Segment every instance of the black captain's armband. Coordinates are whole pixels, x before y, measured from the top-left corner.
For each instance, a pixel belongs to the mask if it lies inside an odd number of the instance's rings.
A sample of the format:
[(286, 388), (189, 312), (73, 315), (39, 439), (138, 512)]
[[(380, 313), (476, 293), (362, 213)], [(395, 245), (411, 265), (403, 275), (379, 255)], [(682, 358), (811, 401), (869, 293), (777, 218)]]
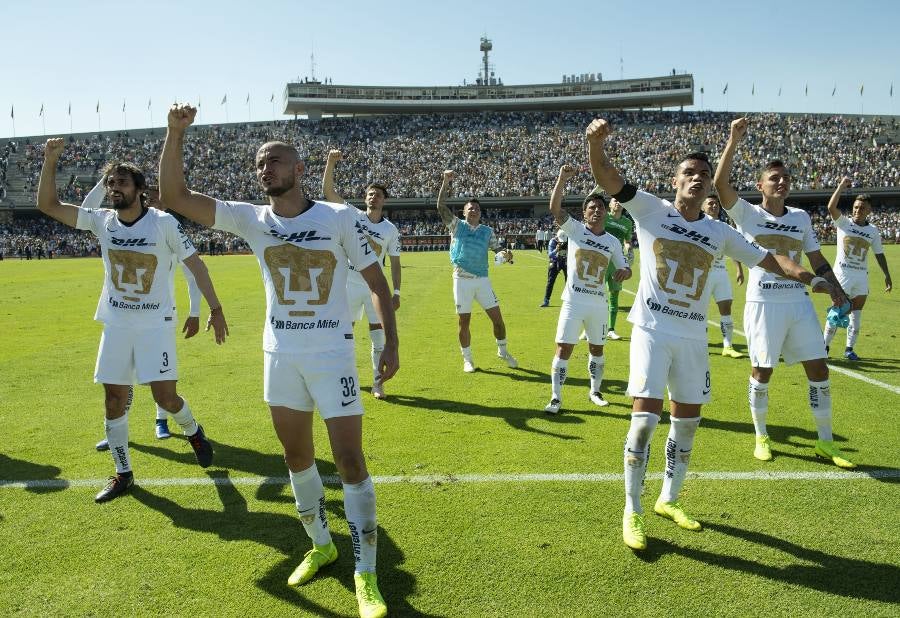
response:
[(616, 200), (621, 203), (626, 203), (632, 200), (635, 196), (637, 192), (637, 187), (628, 183), (626, 183), (620, 191), (616, 194), (612, 196)]
[(822, 276), (827, 273), (830, 273), (832, 270), (831, 266), (827, 263), (823, 263), (814, 270), (814, 273), (818, 276)]

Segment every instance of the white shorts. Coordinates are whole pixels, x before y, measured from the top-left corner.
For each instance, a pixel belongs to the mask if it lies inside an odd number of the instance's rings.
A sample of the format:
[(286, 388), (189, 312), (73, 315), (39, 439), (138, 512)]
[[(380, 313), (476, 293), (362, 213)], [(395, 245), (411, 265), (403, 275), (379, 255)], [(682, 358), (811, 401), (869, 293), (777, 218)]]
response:
[(860, 296), (869, 296), (868, 272), (864, 272), (835, 270), (835, 276), (846, 294), (851, 299)]
[(561, 306), (556, 334), (556, 343), (577, 344), (583, 327), (589, 343), (595, 345), (605, 345), (606, 339), (608, 319), (608, 305), (604, 302), (594, 305), (576, 304), (574, 305), (564, 301)]
[(122, 385), (145, 384), (159, 381), (178, 380), (175, 328), (169, 326), (147, 329), (133, 329), (108, 325), (104, 325), (95, 368), (94, 379), (95, 383)]
[(347, 288), (347, 294), (350, 307), (351, 320), (355, 322), (361, 320), (364, 310), (369, 324), (380, 324), (380, 320), (376, 312), (372, 298), (371, 291), (367, 286), (361, 286), (357, 284), (348, 283)]
[(499, 301), (491, 286), (489, 278), (485, 277), (467, 278), (461, 278), (453, 277), (453, 291), (457, 314), (467, 314), (471, 313), (473, 300), (477, 301), (485, 311), (499, 305)]
[(729, 301), (733, 299), (733, 294), (732, 287), (727, 269), (713, 268), (709, 274), (707, 282), (707, 286), (711, 291), (711, 295), (715, 302)]
[(744, 309), (743, 325), (748, 341), (749, 356), (753, 367), (772, 368), (776, 366), (780, 356), (789, 365), (808, 360), (826, 358), (825, 348), (821, 329), (812, 303), (808, 299), (804, 302), (783, 303), (747, 302)]
[(307, 354), (264, 352), (264, 400), (271, 406), (282, 406), (301, 411), (311, 411), (316, 407), (324, 419), (343, 416), (361, 415), (363, 411), (359, 389), (359, 383), (353, 347), (348, 349), (332, 350)]
[(633, 397), (663, 399), (664, 389), (668, 386), (669, 399), (678, 403), (689, 404), (703, 404), (710, 401), (711, 385), (707, 342), (684, 338), (654, 330), (648, 330), (635, 325), (632, 331), (630, 349), (630, 365), (628, 394)]

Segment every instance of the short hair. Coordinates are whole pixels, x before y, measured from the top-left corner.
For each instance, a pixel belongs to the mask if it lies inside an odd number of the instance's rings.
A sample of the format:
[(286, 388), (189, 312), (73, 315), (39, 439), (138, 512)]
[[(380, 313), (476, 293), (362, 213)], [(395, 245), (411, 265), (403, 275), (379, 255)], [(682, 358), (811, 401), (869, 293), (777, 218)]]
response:
[(711, 174), (714, 170), (707, 154), (703, 152), (695, 151), (697, 152), (692, 152), (683, 157), (676, 166), (676, 172), (678, 167), (686, 161), (693, 160), (703, 161), (707, 166)]
[(871, 208), (871, 198), (870, 194), (864, 193), (860, 194), (859, 194), (855, 197), (854, 201), (861, 201), (866, 203), (870, 205)]
[(112, 160), (103, 169), (102, 174), (104, 178), (104, 187), (108, 184), (110, 176), (117, 174), (129, 175), (139, 193), (141, 204), (143, 207), (146, 197), (145, 191), (149, 188), (143, 171), (139, 167), (132, 163), (118, 160)]
[(390, 196), (386, 186), (382, 183), (377, 182), (373, 182), (368, 184), (365, 189), (366, 194), (370, 189), (376, 189), (380, 190), (385, 198), (389, 198)]
[(786, 164), (782, 160), (778, 159), (772, 159), (767, 162), (763, 168), (760, 173), (760, 178), (766, 172), (775, 169), (782, 168), (790, 172)]
[(464, 207), (469, 204), (472, 203), (478, 205), (480, 209), (481, 208), (481, 204), (479, 200), (476, 198), (469, 198), (471, 199), (467, 199), (463, 206)]
[(590, 202), (595, 201), (600, 201), (604, 207), (608, 209), (608, 204), (606, 200), (602, 194), (598, 192), (590, 192), (584, 199), (582, 205), (582, 211), (588, 206)]
[(721, 207), (721, 202), (718, 196), (714, 194), (711, 194), (704, 198), (704, 202), (707, 200), (711, 199), (715, 200)]
[(302, 161), (301, 152), (294, 146), (285, 142), (279, 141), (270, 141), (261, 145), (257, 150), (257, 154), (264, 149), (273, 147), (286, 150), (293, 154), (297, 162)]

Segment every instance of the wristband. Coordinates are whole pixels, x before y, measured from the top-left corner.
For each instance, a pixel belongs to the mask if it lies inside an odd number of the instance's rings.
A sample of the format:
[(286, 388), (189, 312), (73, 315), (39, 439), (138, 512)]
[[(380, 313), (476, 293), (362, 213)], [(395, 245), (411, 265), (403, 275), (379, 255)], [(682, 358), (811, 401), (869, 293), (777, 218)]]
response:
[(398, 298), (401, 294), (399, 289), (394, 289), (394, 296), (398, 296)]
[(812, 288), (816, 288), (814, 287), (819, 283), (828, 283), (827, 280), (822, 277), (818, 276), (814, 276), (809, 285), (811, 289)]

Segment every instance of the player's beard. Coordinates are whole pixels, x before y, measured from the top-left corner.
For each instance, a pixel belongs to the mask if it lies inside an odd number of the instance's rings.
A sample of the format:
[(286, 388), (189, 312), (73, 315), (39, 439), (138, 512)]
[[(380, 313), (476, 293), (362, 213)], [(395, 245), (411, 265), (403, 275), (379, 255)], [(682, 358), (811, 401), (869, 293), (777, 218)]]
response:
[(264, 193), (268, 196), (274, 197), (278, 197), (293, 189), (296, 183), (295, 177), (291, 176), (283, 181), (279, 186), (271, 186), (267, 188), (263, 188)]
[(117, 202), (116, 200), (110, 199), (110, 204), (114, 210), (125, 210), (131, 207), (135, 204), (135, 201), (139, 199), (136, 191), (129, 201), (127, 195), (123, 193), (122, 195), (122, 199)]

